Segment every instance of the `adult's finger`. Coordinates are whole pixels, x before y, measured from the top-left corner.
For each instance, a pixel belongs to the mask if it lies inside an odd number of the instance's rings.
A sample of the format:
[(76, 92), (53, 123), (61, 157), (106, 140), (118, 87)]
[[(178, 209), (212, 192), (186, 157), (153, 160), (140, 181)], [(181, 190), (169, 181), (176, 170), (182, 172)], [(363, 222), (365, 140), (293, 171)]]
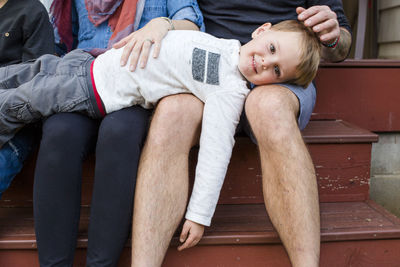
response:
[(296, 9), (296, 13), (299, 15), (306, 10), (305, 8), (301, 7), (297, 7)]
[(146, 39), (143, 44), (142, 49), (140, 56), (140, 67), (143, 68), (146, 66), (148, 59), (150, 51), (150, 49), (153, 43), (151, 40), (147, 39)]
[(143, 44), (143, 41), (137, 41), (135, 45), (131, 51), (130, 56), (130, 63), (129, 70), (133, 72), (134, 71), (136, 70), (137, 65), (142, 48)]
[(335, 12), (334, 12), (329, 9), (330, 10), (323, 10), (306, 19), (304, 23), (307, 26), (312, 27), (319, 24), (331, 19), (332, 19), (336, 20), (337, 17)]
[(340, 29), (335, 29), (334, 31), (328, 32), (324, 34), (323, 33), (320, 37), (321, 42), (326, 42), (330, 40), (334, 40), (338, 38), (340, 35)]
[(153, 58), (157, 58), (159, 55), (161, 47), (161, 40), (156, 39), (154, 42), (153, 47)]
[(125, 46), (123, 50), (123, 52), (121, 56), (120, 63), (121, 66), (125, 66), (128, 60), (134, 46), (135, 46), (136, 42), (136, 40), (135, 39), (131, 39)]
[(129, 36), (127, 36), (125, 37), (119, 41), (117, 43), (113, 44), (113, 48), (117, 49), (122, 47), (127, 44), (131, 37)]
[(321, 6), (313, 6), (309, 8), (304, 10), (299, 14), (298, 19), (301, 21), (305, 21), (305, 20), (319, 12), (321, 8), (319, 7)]
[(330, 19), (318, 24), (312, 28), (314, 32), (318, 33), (329, 32), (333, 31), (334, 30), (339, 27), (338, 23), (336, 19)]

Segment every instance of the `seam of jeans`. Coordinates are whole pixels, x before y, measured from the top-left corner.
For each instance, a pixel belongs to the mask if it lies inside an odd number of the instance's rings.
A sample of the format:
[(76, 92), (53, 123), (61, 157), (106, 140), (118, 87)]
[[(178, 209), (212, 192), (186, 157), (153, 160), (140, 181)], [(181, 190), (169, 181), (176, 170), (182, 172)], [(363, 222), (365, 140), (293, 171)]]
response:
[(17, 146), (12, 143), (12, 141), (7, 142), (9, 143), (9, 145), (12, 149), (16, 155), (18, 158), (19, 156), (19, 152)]

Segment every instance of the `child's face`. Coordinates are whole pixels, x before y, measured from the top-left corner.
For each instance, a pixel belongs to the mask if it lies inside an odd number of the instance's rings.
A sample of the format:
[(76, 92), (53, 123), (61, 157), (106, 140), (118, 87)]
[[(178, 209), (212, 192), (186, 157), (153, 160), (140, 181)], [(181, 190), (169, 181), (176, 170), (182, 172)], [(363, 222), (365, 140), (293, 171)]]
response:
[(295, 78), (296, 68), (300, 62), (301, 51), (299, 50), (301, 34), (296, 32), (287, 32), (271, 30), (271, 23), (266, 23), (253, 32), (251, 41), (241, 47), (238, 67), (243, 76), (250, 82), (257, 85), (286, 82)]

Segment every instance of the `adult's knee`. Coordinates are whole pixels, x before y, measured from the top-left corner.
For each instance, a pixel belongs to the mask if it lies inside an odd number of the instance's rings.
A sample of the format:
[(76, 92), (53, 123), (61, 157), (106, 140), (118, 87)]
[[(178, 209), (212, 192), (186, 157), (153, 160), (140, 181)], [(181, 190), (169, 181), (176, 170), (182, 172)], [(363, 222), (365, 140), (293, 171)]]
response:
[(49, 193), (49, 187), (59, 188), (63, 188), (71, 194), (77, 203), (79, 202), (78, 194), (80, 181), (82, 170), (81, 168), (83, 160), (86, 156), (94, 147), (96, 139), (97, 127), (97, 123), (85, 116), (79, 114), (65, 113), (60, 113), (50, 117), (44, 122), (42, 138), (35, 170), (35, 192), (42, 192), (46, 197)]
[(297, 122), (297, 118), (299, 110), (299, 102), (296, 96), (291, 91), (284, 87), (277, 85), (270, 85), (268, 86), (261, 86), (254, 89), (247, 98), (245, 108), (247, 117), (254, 133), (259, 143), (265, 141), (271, 141), (276, 142), (285, 140), (292, 134), (294, 130), (298, 129)]
[(89, 147), (95, 143), (97, 128), (97, 123), (87, 117), (79, 114), (65, 113), (61, 113), (49, 117), (43, 124), (43, 129), (41, 144), (41, 150), (46, 150), (46, 153), (51, 152), (53, 155), (58, 153), (67, 156), (66, 153), (72, 153), (81, 155), (90, 148)]
[(201, 123), (203, 108), (203, 103), (199, 99), (194, 96), (190, 94), (182, 94), (163, 98), (165, 99), (161, 100), (157, 107), (155, 115), (160, 119), (156, 123), (171, 127), (176, 128), (176, 127), (195, 126)]
[(199, 135), (202, 117), (203, 107), (203, 103), (197, 98), (192, 95), (186, 94), (165, 97), (158, 105), (152, 120), (149, 135), (147, 139), (149, 143), (159, 145), (166, 145), (172, 142), (192, 143)]
[(126, 149), (133, 149), (134, 147), (141, 148), (145, 139), (148, 127), (151, 111), (143, 109), (142, 107), (137, 106), (114, 112), (106, 116), (102, 121), (99, 129), (97, 149), (101, 148), (102, 146), (107, 147), (110, 149), (116, 149), (120, 147), (126, 147)]

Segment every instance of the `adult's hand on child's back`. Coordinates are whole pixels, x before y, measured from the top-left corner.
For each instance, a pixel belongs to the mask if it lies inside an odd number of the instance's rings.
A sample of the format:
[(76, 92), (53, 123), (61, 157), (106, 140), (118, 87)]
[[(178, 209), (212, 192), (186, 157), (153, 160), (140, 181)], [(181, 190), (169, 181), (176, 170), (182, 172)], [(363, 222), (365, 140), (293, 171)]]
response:
[(120, 62), (121, 66), (125, 66), (130, 56), (130, 64), (129, 68), (132, 72), (135, 70), (138, 64), (140, 56), (140, 67), (143, 68), (146, 66), (148, 59), (150, 51), (151, 46), (154, 44), (153, 56), (154, 58), (158, 57), (160, 51), (161, 45), (162, 40), (170, 29), (170, 24), (165, 19), (161, 18), (156, 18), (151, 20), (148, 24), (142, 28), (132, 33), (115, 44), (114, 43), (113, 48), (120, 48), (125, 46), (121, 58)]
[(204, 226), (202, 225), (189, 220), (186, 220), (183, 226), (182, 231), (180, 237), (180, 242), (184, 244), (178, 246), (178, 251), (181, 251), (188, 248), (195, 246), (201, 239), (203, 235), (204, 231)]
[(321, 42), (327, 44), (333, 43), (340, 35), (340, 31), (339, 24), (336, 13), (329, 8), (331, 7), (324, 5), (320, 6), (313, 6), (307, 9), (299, 6), (296, 10), (299, 20), (304, 22), (305, 25), (312, 28), (314, 32), (318, 34)]

